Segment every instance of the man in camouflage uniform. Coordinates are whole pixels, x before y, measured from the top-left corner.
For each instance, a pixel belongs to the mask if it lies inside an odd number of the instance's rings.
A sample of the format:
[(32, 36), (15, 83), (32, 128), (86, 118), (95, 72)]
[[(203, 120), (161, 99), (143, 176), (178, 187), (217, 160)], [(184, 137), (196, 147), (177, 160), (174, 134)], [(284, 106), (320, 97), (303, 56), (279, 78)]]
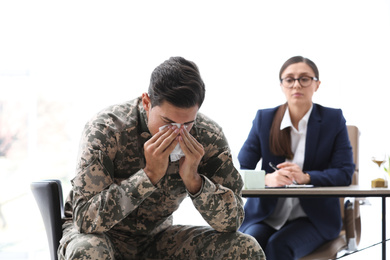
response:
[[(125, 103), (112, 106), (98, 113), (86, 126), (82, 137), (76, 177), (72, 181), (73, 187), (66, 201), (65, 208), (67, 219), (58, 252), (59, 259), (265, 259), (262, 249), (254, 238), (237, 231), (243, 220), (243, 202), (240, 196), (243, 183), (240, 175), (234, 167), (227, 141), (220, 127), (198, 111), (204, 99), (204, 85), (196, 65), (180, 57), (175, 57), (166, 61), (156, 68), (152, 74), (148, 93), (143, 93), (141, 97)], [(211, 227), (172, 225), (172, 214), (188, 194), (195, 207)], [(175, 161), (169, 156), (178, 143), (185, 156)]]

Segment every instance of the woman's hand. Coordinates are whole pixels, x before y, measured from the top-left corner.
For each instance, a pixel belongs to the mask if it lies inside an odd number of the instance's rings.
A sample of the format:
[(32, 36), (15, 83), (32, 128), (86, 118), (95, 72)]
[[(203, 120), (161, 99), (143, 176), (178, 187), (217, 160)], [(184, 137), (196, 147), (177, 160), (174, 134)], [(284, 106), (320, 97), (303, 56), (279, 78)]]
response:
[(278, 164), (277, 167), (279, 169), (272, 173), (267, 174), (265, 177), (265, 184), (270, 187), (279, 187), (294, 184), (294, 183), (301, 184), (306, 184), (310, 183), (310, 176), (306, 173), (304, 173), (300, 167), (297, 164), (288, 162), (283, 162), (285, 163)]
[(288, 172), (285, 171), (285, 170), (279, 169), (281, 170), (276, 170), (275, 172), (266, 174), (265, 177), (265, 185), (269, 187), (282, 187), (284, 186), (293, 184), (293, 179), (292, 179), (288, 176)]
[(300, 167), (297, 164), (289, 162), (284, 162), (282, 163), (277, 165), (277, 166), (282, 172), (283, 175), (292, 180), (293, 183), (294, 181), (298, 184), (306, 184), (310, 183), (310, 176), (306, 173), (304, 173)]

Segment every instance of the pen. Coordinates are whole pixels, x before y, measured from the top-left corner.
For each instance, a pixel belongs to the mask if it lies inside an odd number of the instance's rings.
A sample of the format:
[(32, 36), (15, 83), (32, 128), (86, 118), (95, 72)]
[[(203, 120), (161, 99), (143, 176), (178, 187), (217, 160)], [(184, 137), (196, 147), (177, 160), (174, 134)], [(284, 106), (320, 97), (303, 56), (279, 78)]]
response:
[[(269, 162), (269, 166), (276, 171), (279, 170), (272, 162)], [(299, 184), (294, 180), (293, 180), (293, 184), (296, 184), (294, 185)]]
[(279, 170), (272, 162), (269, 162), (269, 166), (276, 171)]

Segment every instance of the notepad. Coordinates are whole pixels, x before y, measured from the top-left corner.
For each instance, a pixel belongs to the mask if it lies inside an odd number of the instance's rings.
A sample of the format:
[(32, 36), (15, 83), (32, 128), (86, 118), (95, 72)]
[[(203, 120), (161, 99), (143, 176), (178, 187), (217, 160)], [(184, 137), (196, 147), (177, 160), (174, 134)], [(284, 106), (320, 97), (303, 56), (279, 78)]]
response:
[(292, 185), (281, 186), (275, 187), (271, 187), (267, 186), (264, 188), (269, 189), (276, 189), (293, 188), (313, 188), (314, 186), (315, 185), (307, 184), (290, 184)]
[(284, 187), (289, 188), (310, 188), (314, 187), (313, 185), (309, 184), (290, 184), (292, 185), (287, 185)]

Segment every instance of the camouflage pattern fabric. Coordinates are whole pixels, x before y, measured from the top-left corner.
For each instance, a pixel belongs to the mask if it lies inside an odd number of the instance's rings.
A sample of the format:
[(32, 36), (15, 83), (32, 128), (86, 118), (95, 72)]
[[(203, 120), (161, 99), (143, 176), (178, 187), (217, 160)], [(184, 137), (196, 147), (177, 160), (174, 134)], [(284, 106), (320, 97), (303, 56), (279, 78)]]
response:
[(88, 234), (81, 234), (70, 224), (63, 240), (67, 240), (66, 246), (62, 246), (59, 252), (59, 259), (115, 259), (119, 260), (124, 259), (160, 259), (158, 260), (173, 259), (181, 260), (190, 259), (198, 260), (239, 259), (265, 259), (264, 253), (255, 239), (249, 235), (238, 232), (219, 232), (209, 227), (188, 226), (174, 225), (161, 232), (154, 237), (130, 237), (123, 234), (114, 233)]
[[(237, 231), (243, 220), (244, 215), (241, 191), (243, 184), (241, 177), (233, 165), (229, 147), (221, 128), (213, 121), (199, 112), (190, 133), (204, 146), (205, 153), (197, 170), (203, 179), (202, 190), (195, 196), (190, 196), (195, 207), (211, 227), (192, 227), (172, 226), (172, 213), (177, 209), (184, 198), (189, 195), (179, 175), (179, 161), (170, 163), (166, 174), (156, 185), (152, 184), (143, 170), (145, 163), (143, 145), (151, 136), (147, 126), (147, 118), (140, 97), (131, 101), (110, 107), (100, 112), (86, 124), (82, 137), (76, 176), (72, 181), (72, 188), (65, 204), (66, 221), (64, 225), (64, 234), (58, 250), (60, 259), (73, 259), (71, 255), (75, 252), (84, 252), (84, 257), (80, 256), (75, 259), (175, 259), (175, 255), (181, 259), (194, 256), (202, 252), (213, 259), (225, 259), (223, 255), (237, 260), (241, 254), (246, 259), (265, 259), (262, 250), (254, 239)], [(186, 241), (181, 237), (189, 236)]]

